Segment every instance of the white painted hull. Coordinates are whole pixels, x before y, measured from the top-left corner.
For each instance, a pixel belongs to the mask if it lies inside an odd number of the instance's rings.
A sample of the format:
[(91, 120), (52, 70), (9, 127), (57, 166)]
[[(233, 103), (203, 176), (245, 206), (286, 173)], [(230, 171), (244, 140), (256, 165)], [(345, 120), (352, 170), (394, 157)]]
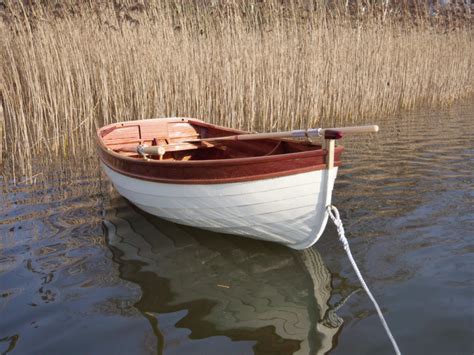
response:
[(152, 182), (129, 177), (119, 173), (102, 164), (104, 170), (120, 194), (141, 209), (149, 213), (173, 222), (213, 231), (281, 243), (295, 249), (304, 249), (314, 244), (322, 234), (327, 222), (326, 206), (331, 203), (331, 197), (338, 167), (327, 170), (321, 170), (268, 179), (245, 182), (216, 184), (175, 184)]

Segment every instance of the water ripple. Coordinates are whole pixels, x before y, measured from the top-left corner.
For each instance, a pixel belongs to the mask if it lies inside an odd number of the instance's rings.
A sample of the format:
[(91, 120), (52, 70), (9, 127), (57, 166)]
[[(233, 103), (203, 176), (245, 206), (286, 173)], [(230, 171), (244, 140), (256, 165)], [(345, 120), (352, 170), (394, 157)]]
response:
[[(198, 349), (241, 352), (293, 353), (300, 349), (333, 349), (331, 353), (382, 353), (387, 343), (366, 297), (360, 294), (352, 297), (336, 313), (331, 306), (358, 288), (358, 283), (337, 240), (334, 227), (329, 226), (317, 246), (306, 254), (296, 254), (282, 247), (253, 241), (238, 240), (160, 221), (136, 210), (123, 200), (108, 200), (111, 190), (97, 178), (97, 171), (91, 170), (87, 176), (57, 174), (52, 167), (49, 178), (37, 185), (20, 184), (13, 186), (0, 178), (0, 352), (15, 350), (20, 353), (70, 352), (71, 348), (86, 353), (132, 353), (164, 349), (184, 353)], [(428, 109), (380, 120), (381, 132), (373, 137), (346, 137), (343, 165), (335, 185), (334, 203), (340, 208), (355, 258), (380, 301), (402, 347), (410, 353), (467, 353), (472, 344), (465, 329), (472, 329), (472, 299), (474, 262), (472, 240), (474, 233), (474, 106), (470, 101), (446, 109)], [(105, 210), (109, 224), (105, 226), (106, 241), (102, 224)]]

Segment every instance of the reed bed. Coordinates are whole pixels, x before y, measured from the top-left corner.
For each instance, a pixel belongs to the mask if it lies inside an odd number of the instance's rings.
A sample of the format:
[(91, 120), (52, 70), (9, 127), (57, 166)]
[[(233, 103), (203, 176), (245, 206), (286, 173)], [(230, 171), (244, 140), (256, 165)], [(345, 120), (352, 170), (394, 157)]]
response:
[(170, 0), (151, 6), (113, 6), (106, 3), (92, 7), (80, 6), (68, 11), (55, 7), (42, 7), (34, 11), (20, 8), (5, 15), (0, 27), (0, 90), (5, 116), (3, 140), (5, 168), (18, 176), (35, 174), (34, 162), (67, 157), (75, 159), (93, 156), (94, 132), (99, 126), (116, 121), (166, 116), (196, 117), (211, 122), (253, 131), (268, 131), (357, 122), (419, 105), (446, 104), (473, 93), (473, 35), (470, 23), (446, 18), (438, 23), (421, 18), (402, 19), (387, 11), (367, 15), (335, 9), (328, 10), (281, 4), (276, 1), (249, 3), (230, 2), (219, 5), (208, 3), (190, 5)]

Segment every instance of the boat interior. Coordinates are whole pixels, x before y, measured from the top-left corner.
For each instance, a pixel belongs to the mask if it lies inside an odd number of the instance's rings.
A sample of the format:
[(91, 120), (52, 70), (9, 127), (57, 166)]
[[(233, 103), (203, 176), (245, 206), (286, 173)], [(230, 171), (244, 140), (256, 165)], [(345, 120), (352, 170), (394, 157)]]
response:
[(196, 140), (207, 138), (221, 137), (241, 134), (245, 132), (210, 125), (201, 121), (182, 118), (174, 119), (153, 119), (140, 121), (119, 123), (107, 126), (99, 130), (99, 137), (107, 148), (121, 155), (132, 158), (143, 159), (143, 156), (137, 153), (137, 145), (156, 146), (161, 146), (165, 148), (165, 152), (162, 156), (154, 155), (147, 155), (147, 159), (179, 161), (227, 159), (266, 156), (293, 153), (321, 149), (321, 141), (314, 142), (285, 139), (263, 139), (239, 141), (233, 140), (226, 140), (209, 142)]

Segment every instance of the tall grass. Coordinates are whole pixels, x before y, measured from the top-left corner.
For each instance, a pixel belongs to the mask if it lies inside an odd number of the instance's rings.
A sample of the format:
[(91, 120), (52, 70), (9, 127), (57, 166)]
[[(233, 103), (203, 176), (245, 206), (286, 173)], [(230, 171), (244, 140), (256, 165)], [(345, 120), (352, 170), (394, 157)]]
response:
[(93, 134), (99, 126), (116, 121), (166, 116), (198, 117), (210, 122), (251, 130), (265, 131), (353, 122), (424, 104), (444, 104), (473, 93), (473, 34), (469, 22), (452, 25), (454, 19), (437, 24), (421, 19), (402, 20), (391, 12), (367, 15), (345, 9), (324, 10), (301, 6), (305, 1), (283, 5), (278, 2), (237, 2), (198, 4), (170, 0), (154, 5), (130, 7), (104, 4), (91, 7), (75, 6), (67, 11), (60, 7), (40, 7), (33, 10), (20, 7), (5, 14), (0, 29), (0, 88), (5, 113), (4, 152), (7, 168), (19, 175), (32, 174), (33, 162), (64, 157), (93, 156)]

